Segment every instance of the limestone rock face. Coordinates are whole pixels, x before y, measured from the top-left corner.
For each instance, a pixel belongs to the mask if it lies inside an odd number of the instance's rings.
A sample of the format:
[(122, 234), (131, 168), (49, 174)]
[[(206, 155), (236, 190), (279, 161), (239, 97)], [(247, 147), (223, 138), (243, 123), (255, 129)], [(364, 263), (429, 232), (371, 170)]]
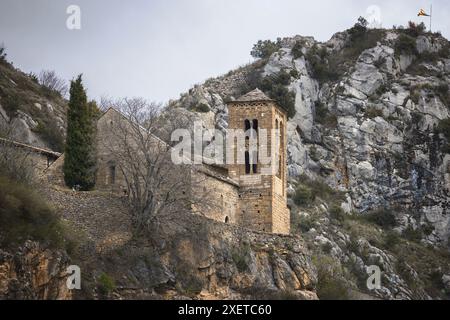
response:
[[(226, 117), (219, 116), (222, 112), (226, 114), (225, 100), (233, 100), (239, 90), (252, 83), (252, 74), (271, 75), (283, 70), (292, 75), (288, 87), (295, 95), (295, 116), (288, 122), (288, 170), (290, 177), (296, 178), (304, 174), (313, 179), (324, 179), (331, 187), (347, 193), (349, 198), (345, 205), (360, 213), (381, 207), (394, 206), (413, 211), (420, 225), (432, 224), (434, 231), (423, 240), (434, 245), (447, 245), (450, 234), (449, 197), (450, 188), (449, 157), (443, 147), (446, 142), (435, 130), (441, 121), (450, 117), (450, 110), (444, 92), (439, 93), (437, 89), (441, 84), (444, 91), (450, 80), (450, 58), (444, 49), (449, 45), (447, 39), (434, 35), (421, 35), (416, 38), (416, 49), (423, 57), (436, 56), (434, 60), (419, 59), (418, 55), (398, 54), (395, 49), (400, 33), (395, 30), (386, 30), (372, 48), (365, 49), (353, 60), (349, 59), (340, 63), (346, 66), (338, 81), (320, 83), (315, 77), (307, 54), (315, 46), (320, 50), (325, 50), (330, 55), (342, 55), (350, 40), (346, 32), (338, 33), (325, 43), (320, 43), (311, 38), (297, 36), (280, 40), (282, 48), (266, 60), (260, 60), (220, 78), (210, 80), (194, 89), (195, 93), (183, 95), (174, 105), (182, 106), (192, 99), (201, 101), (197, 96), (212, 102), (211, 108), (218, 116), (221, 128), (226, 128)], [(294, 44), (299, 40), (302, 44), (303, 56), (295, 60), (291, 51)], [(320, 112), (334, 121), (319, 121), (318, 106), (322, 106)], [(219, 95), (222, 99), (212, 101), (210, 97)]]
[(71, 299), (72, 296), (66, 285), (67, 277), (66, 269), (68, 265), (68, 258), (66, 254), (58, 251), (53, 251), (42, 249), (38, 243), (28, 241), (13, 254), (11, 254), (0, 249), (0, 299), (39, 300), (52, 300), (59, 299), (64, 300)]
[[(192, 298), (201, 299), (217, 299), (276, 298), (287, 294), (298, 299), (317, 299), (316, 291), (317, 274), (307, 249), (301, 238), (292, 236), (283, 236), (261, 233), (212, 221), (191, 214), (181, 215), (174, 220), (165, 220), (158, 229), (151, 232), (152, 245), (128, 244), (119, 255), (112, 253), (106, 257), (102, 265), (103, 270), (117, 279), (117, 292), (115, 298), (135, 298), (139, 293), (143, 299), (158, 296), (168, 299)], [(83, 268), (94, 269), (88, 266)]]
[(60, 140), (65, 136), (67, 101), (62, 97), (54, 93), (45, 92), (40, 85), (28, 75), (15, 68), (7, 62), (0, 64), (0, 135), (5, 136), (12, 140), (38, 147), (50, 149), (61, 148), (61, 145), (56, 146), (55, 141)]

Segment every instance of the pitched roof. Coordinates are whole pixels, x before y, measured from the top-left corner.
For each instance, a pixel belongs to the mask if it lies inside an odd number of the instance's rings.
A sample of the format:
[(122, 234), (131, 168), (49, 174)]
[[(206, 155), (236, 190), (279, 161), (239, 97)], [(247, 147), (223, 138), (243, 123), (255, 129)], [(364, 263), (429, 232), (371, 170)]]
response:
[(258, 88), (242, 96), (235, 101), (233, 102), (243, 102), (262, 101), (274, 101), (271, 99), (260, 90)]
[(51, 157), (56, 159), (60, 157), (62, 154), (54, 151), (26, 144), (12, 140), (7, 139), (3, 138), (0, 138), (0, 143), (4, 143), (6, 144), (13, 145), (13, 146), (29, 150), (36, 153), (40, 153)]

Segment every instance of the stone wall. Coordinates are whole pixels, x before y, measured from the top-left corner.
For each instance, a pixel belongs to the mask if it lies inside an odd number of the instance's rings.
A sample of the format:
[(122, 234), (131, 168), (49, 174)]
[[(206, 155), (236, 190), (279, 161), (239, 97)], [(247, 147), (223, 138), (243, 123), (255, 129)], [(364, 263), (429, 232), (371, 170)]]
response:
[(237, 184), (231, 181), (227, 181), (227, 177), (219, 177), (214, 173), (207, 169), (193, 171), (193, 176), (192, 191), (194, 194), (194, 200), (197, 199), (192, 207), (194, 213), (198, 213), (208, 218), (221, 222), (233, 224), (238, 223), (238, 218), (237, 214), (239, 197), (238, 186)]
[[(289, 234), (289, 212), (287, 208), (286, 183), (286, 150), (285, 146), (286, 136), (286, 115), (271, 101), (252, 101), (243, 103), (239, 102), (231, 103), (229, 107), (229, 128), (245, 130), (245, 120), (252, 122), (255, 118), (258, 122), (258, 129), (267, 129), (267, 152), (271, 152), (272, 147), (277, 145), (272, 141), (275, 137), (270, 130), (278, 129), (281, 137), (278, 150), (271, 157), (272, 161), (270, 165), (258, 163), (257, 173), (247, 174), (245, 164), (233, 164), (229, 165), (230, 176), (240, 183), (240, 191), (239, 224), (260, 231)], [(235, 142), (234, 148), (235, 160), (240, 146)], [(272, 165), (279, 161), (280, 165), (276, 168), (277, 172), (270, 170)], [(275, 175), (265, 174), (264, 170), (268, 170)]]

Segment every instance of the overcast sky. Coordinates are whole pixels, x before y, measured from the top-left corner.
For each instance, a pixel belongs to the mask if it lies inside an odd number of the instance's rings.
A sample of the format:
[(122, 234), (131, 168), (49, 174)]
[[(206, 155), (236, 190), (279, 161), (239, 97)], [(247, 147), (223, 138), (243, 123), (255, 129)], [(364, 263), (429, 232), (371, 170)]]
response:
[[(299, 34), (312, 36), (321, 41), (326, 41), (336, 32), (351, 27), (360, 15), (367, 15), (367, 9), (372, 5), (379, 7), (382, 26), (406, 25), (408, 20), (429, 22), (427, 18), (417, 18), (419, 8), (429, 11), (430, 1), (416, 0), (382, 0), (378, 1), (352, 0), (313, 0), (309, 1), (293, 0), (72, 0), (0, 0), (0, 41), (7, 47), (8, 57), (18, 67), (24, 71), (37, 73), (43, 69), (53, 69), (64, 79), (71, 79), (79, 73), (83, 73), (89, 96), (96, 99), (102, 96), (117, 97), (138, 96), (157, 101), (165, 101), (176, 98), (193, 85), (213, 76), (217, 76), (252, 60), (249, 54), (253, 44), (260, 39), (272, 39)], [(445, 0), (433, 0), (433, 22), (435, 30), (440, 30), (446, 38), (450, 38), (450, 2)], [(66, 27), (67, 7), (73, 4), (81, 8), (81, 30), (70, 30)]]

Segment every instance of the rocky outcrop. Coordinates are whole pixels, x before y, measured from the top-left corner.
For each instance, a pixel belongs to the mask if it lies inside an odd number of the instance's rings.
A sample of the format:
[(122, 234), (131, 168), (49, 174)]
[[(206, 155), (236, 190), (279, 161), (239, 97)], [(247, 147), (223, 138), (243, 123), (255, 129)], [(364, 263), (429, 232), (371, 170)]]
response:
[(66, 125), (66, 116), (67, 102), (58, 94), (44, 88), (38, 84), (37, 80), (17, 69), (7, 62), (4, 61), (0, 63), (0, 135), (5, 136), (12, 140), (39, 147), (46, 148), (57, 151), (62, 151), (62, 141), (64, 140)]
[[(435, 130), (441, 121), (450, 117), (448, 85), (450, 81), (450, 61), (448, 41), (438, 35), (430, 34), (419, 35), (416, 39), (417, 54), (403, 54), (396, 49), (401, 31), (391, 30), (376, 30), (371, 33), (379, 38), (353, 58), (348, 48), (352, 45), (346, 32), (339, 33), (326, 43), (320, 43), (311, 38), (297, 36), (293, 38), (282, 39), (280, 50), (267, 59), (240, 69), (227, 75), (198, 85), (171, 105), (179, 106), (194, 105), (200, 101), (205, 101), (216, 116), (218, 128), (226, 128), (227, 112), (224, 100), (234, 99), (240, 87), (251, 84), (248, 79), (252, 73), (264, 76), (275, 74), (283, 70), (291, 75), (289, 90), (295, 93), (295, 116), (288, 122), (288, 167), (290, 177), (296, 179), (304, 174), (313, 179), (323, 179), (332, 187), (347, 193), (348, 199), (343, 205), (348, 212), (353, 211), (363, 213), (381, 207), (398, 207), (407, 213), (406, 224), (403, 228), (413, 224), (420, 226), (431, 225), (434, 230), (423, 239), (431, 245), (447, 245), (450, 234), (449, 195), (450, 190), (449, 157), (443, 147), (445, 140)], [(314, 48), (317, 52), (322, 50), (329, 61), (338, 55), (340, 63), (330, 68), (341, 68), (339, 79), (335, 81), (318, 82), (312, 69), (309, 52)], [(296, 59), (291, 52), (293, 45), (298, 42), (302, 44), (302, 55)]]
[[(116, 299), (132, 298), (197, 299), (216, 299), (279, 298), (288, 297), (298, 299), (317, 299), (315, 288), (317, 281), (317, 275), (306, 247), (301, 238), (293, 236), (279, 236), (255, 232), (237, 227), (216, 222), (188, 213), (161, 220), (158, 228), (151, 231), (147, 237), (141, 237), (139, 241), (131, 241), (122, 247), (97, 258), (94, 265), (83, 266), (83, 270), (91, 270), (93, 279), (100, 279), (102, 273), (115, 280), (115, 289), (106, 297)], [(105, 298), (98, 289), (99, 281), (96, 288), (91, 294), (95, 297)]]
[(42, 248), (38, 243), (28, 241), (21, 247), (12, 254), (0, 249), (0, 299), (24, 299), (41, 300), (46, 299), (50, 300), (59, 299), (71, 299), (72, 296), (66, 285), (67, 277), (66, 269), (68, 265), (68, 257), (64, 252), (50, 250)]

